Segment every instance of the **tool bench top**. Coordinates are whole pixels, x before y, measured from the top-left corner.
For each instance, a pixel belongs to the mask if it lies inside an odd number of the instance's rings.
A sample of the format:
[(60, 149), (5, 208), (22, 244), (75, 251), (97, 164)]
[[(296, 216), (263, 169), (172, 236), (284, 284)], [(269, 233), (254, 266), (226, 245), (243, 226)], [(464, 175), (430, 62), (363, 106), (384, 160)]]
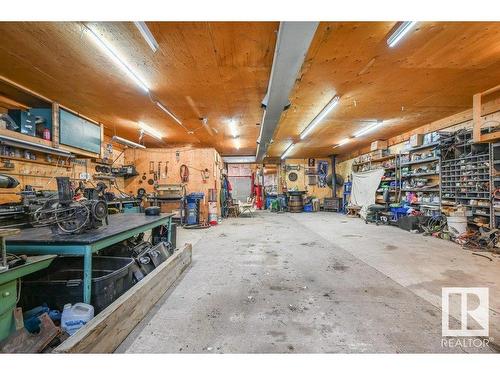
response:
[(18, 235), (8, 237), (6, 240), (7, 245), (32, 244), (58, 244), (89, 245), (99, 241), (105, 240), (128, 232), (135, 231), (139, 228), (144, 228), (144, 230), (167, 223), (169, 218), (174, 214), (162, 214), (158, 216), (147, 216), (141, 213), (137, 214), (118, 214), (109, 216), (109, 224), (96, 229), (79, 234), (60, 235), (52, 233), (49, 227), (43, 227), (22, 229)]

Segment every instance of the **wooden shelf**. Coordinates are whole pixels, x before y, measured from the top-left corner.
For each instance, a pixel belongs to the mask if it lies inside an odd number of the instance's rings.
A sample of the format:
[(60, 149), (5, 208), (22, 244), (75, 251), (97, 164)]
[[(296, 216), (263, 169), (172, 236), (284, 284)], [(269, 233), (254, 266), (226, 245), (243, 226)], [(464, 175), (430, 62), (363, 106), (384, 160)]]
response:
[(49, 162), (37, 159), (33, 160), (34, 159), (27, 159), (19, 157), (5, 156), (0, 156), (0, 159), (3, 160), (18, 161), (20, 162), (33, 163), (52, 166), (61, 167), (68, 169), (72, 168), (71, 164), (60, 164), (53, 162)]

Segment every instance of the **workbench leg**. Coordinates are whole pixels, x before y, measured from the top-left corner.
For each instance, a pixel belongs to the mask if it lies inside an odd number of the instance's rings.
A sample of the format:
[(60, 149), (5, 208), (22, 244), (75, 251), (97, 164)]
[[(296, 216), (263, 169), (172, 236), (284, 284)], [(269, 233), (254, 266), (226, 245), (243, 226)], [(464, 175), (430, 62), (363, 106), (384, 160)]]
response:
[(168, 224), (167, 230), (168, 228), (167, 241), (170, 245), (171, 243), (171, 237), (172, 221), (172, 217), (169, 217), (167, 226)]
[(91, 304), (91, 290), (92, 268), (92, 251), (90, 247), (86, 247), (84, 255), (84, 263), (83, 294), (83, 302), (87, 304)]

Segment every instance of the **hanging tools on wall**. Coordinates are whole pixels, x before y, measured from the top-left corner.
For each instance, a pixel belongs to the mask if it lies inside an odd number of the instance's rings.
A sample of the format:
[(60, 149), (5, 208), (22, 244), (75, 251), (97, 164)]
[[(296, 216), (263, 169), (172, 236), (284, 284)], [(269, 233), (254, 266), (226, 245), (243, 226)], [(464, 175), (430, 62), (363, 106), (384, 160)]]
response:
[(157, 162), (157, 175), (155, 179), (157, 182), (161, 177), (161, 166), (162, 162), (160, 161), (161, 162)]
[(180, 174), (181, 182), (183, 183), (187, 183), (189, 180), (189, 169), (187, 165), (183, 164), (180, 167)]
[(164, 178), (166, 179), (168, 175), (168, 163), (170, 162), (166, 161), (165, 164), (164, 173), (165, 174), (161, 177)]
[(154, 169), (154, 161), (150, 161), (149, 164), (149, 174), (154, 174), (155, 170)]
[(201, 170), (201, 174), (202, 180), (205, 184), (207, 182), (210, 176), (210, 172), (208, 168), (203, 169), (205, 170)]

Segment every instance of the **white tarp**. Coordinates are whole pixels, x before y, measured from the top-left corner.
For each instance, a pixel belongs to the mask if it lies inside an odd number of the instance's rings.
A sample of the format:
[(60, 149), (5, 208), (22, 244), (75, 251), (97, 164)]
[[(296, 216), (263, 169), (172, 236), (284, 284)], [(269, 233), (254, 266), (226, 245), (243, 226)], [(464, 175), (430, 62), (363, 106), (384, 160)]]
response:
[(380, 184), (382, 176), (384, 175), (384, 169), (381, 168), (363, 172), (352, 172), (352, 189), (350, 199), (350, 205), (361, 206), (360, 215), (362, 218), (366, 218), (367, 209), (369, 205), (375, 204), (376, 192)]

